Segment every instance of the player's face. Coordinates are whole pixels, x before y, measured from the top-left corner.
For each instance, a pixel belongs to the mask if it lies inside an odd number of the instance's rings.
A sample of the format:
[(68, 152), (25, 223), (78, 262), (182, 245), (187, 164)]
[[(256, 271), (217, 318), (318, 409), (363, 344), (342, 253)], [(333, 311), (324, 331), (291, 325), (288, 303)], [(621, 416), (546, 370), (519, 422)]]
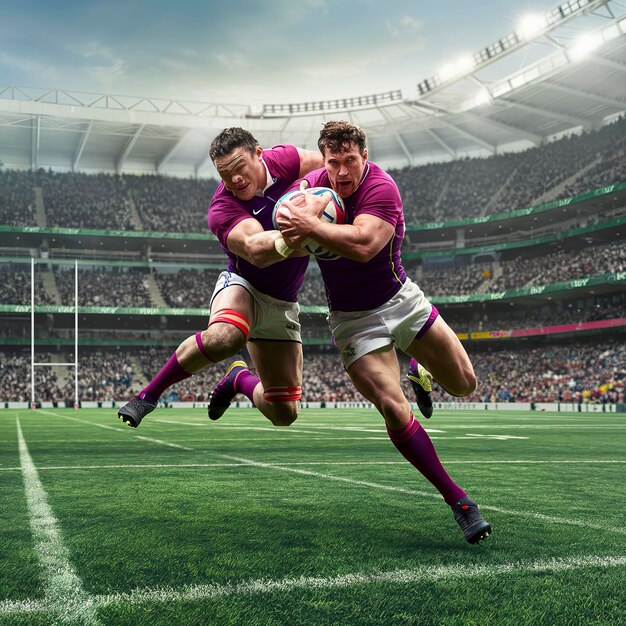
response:
[(262, 150), (259, 146), (252, 155), (247, 149), (237, 148), (228, 154), (215, 160), (215, 166), (226, 187), (230, 191), (239, 199), (245, 201), (250, 200), (254, 197), (256, 190), (265, 188), (266, 177), (265, 168), (261, 160)]
[(361, 179), (367, 160), (367, 148), (361, 154), (356, 143), (352, 143), (340, 152), (333, 152), (328, 148), (325, 149), (324, 158), (324, 164), (329, 176), (331, 186), (342, 198), (346, 198), (356, 191), (360, 183)]

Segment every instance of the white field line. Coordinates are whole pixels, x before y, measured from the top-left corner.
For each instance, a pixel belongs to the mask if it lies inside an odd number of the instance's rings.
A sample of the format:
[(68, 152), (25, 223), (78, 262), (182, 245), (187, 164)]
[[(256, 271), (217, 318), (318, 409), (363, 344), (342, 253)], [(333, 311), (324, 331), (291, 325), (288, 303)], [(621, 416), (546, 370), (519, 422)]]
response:
[[(198, 463), (162, 464), (120, 464), (98, 465), (39, 466), (38, 471), (59, 470), (88, 470), (107, 469), (180, 468), (208, 468), (239, 467), (249, 465), (245, 463)], [(461, 465), (465, 464), (478, 465), (511, 464), (516, 465), (597, 465), (621, 465), (626, 464), (626, 460), (579, 460), (497, 460), (467, 461), (445, 461), (445, 465)], [(373, 466), (406, 465), (406, 461), (302, 461), (300, 462), (284, 462), (280, 465), (289, 466)], [(21, 471), (21, 467), (0, 467), (0, 471)]]
[[(298, 439), (297, 435), (304, 434), (309, 434), (318, 435), (318, 432), (313, 432), (295, 429), (282, 429), (272, 426), (264, 427), (234, 426), (233, 425), (220, 427), (223, 429), (229, 429), (251, 431), (266, 431), (270, 433), (276, 433), (291, 432), (294, 439)], [(41, 412), (85, 424), (96, 426), (107, 429), (119, 431), (126, 431), (126, 428), (117, 427), (90, 422), (66, 415), (58, 413), (52, 413), (41, 409)], [(385, 433), (382, 437), (333, 437), (333, 440), (362, 441), (360, 440), (379, 441), (388, 441), (388, 437)], [(138, 435), (131, 435), (137, 438), (190, 451), (195, 450), (193, 448), (167, 442)], [(434, 436), (433, 439), (469, 439), (473, 437), (464, 436), (446, 437)], [(173, 424), (180, 424), (182, 423), (162, 420), (151, 420), (157, 422)], [(322, 440), (327, 439), (326, 437), (310, 437), (306, 440)], [(439, 433), (446, 432), (432, 429), (424, 429), (428, 432)], [(385, 430), (369, 430), (365, 432), (375, 432), (383, 434)], [(492, 439), (501, 440), (500, 436), (494, 435)], [(349, 427), (341, 427), (342, 430), (354, 430)], [(220, 438), (220, 442), (224, 442), (229, 441), (229, 439)], [(237, 438), (236, 441), (243, 442), (248, 440)], [(196, 426), (199, 424), (192, 424)]]
[[(262, 468), (295, 473), (330, 480), (390, 491), (414, 495), (441, 500), (442, 496), (437, 493), (427, 492), (363, 481), (306, 470), (275, 464), (259, 462), (253, 460), (227, 455), (218, 455), (224, 458)], [(622, 534), (626, 534), (626, 528), (618, 528), (600, 525), (584, 521), (547, 515), (530, 511), (515, 511), (487, 505), (480, 505), (481, 510), (491, 510), (512, 517), (519, 517), (530, 518), (562, 525), (571, 525)]]
[(29, 453), (21, 428), (19, 417), (16, 418), (20, 460), (22, 469), (31, 529), (35, 543), (35, 550), (42, 568), (45, 587), (45, 604), (60, 614), (63, 621), (94, 625), (100, 624), (93, 606), (93, 599), (84, 591), (81, 580), (75, 572), (69, 560), (69, 553), (63, 542), (57, 521), (47, 501), (47, 496), (39, 478), (37, 470)]
[[(121, 432), (125, 432), (129, 429), (100, 424), (83, 420), (66, 415), (41, 411), (52, 415), (88, 425), (90, 425), (108, 429)], [(129, 433), (132, 437), (139, 439), (171, 447), (189, 451), (193, 451), (195, 449), (177, 444), (143, 436), (131, 433)]]
[[(344, 477), (335, 476), (286, 466), (260, 462), (248, 459), (227, 455), (218, 455), (218, 456), (247, 465), (323, 478), (329, 480), (341, 482), (390, 491), (415, 495), (428, 498), (441, 499), (441, 494), (428, 492), (356, 480)], [(494, 511), (505, 515), (538, 519), (547, 522), (564, 525), (571, 525), (622, 534), (626, 534), (626, 528), (618, 528), (599, 525), (584, 521), (547, 515), (528, 511), (514, 511), (486, 505), (481, 505), (481, 509)], [(92, 423), (60, 414), (54, 414), (86, 424)]]
[[(281, 428), (274, 426), (262, 426), (262, 427), (246, 425), (238, 426), (234, 426), (230, 424), (220, 424), (219, 426), (220, 430), (227, 429), (262, 431), (266, 431), (274, 433), (291, 433), (319, 434), (320, 433), (301, 429), (297, 427)], [(195, 423), (174, 421), (161, 419), (150, 419), (151, 422), (175, 425), (180, 425), (196, 427), (211, 427), (211, 423), (203, 423), (199, 422)]]
[(134, 435), (135, 438), (171, 447), (185, 450), (193, 452), (194, 448), (184, 446), (177, 444), (164, 441), (159, 439), (151, 438), (139, 435)]
[[(74, 417), (59, 413), (52, 413), (41, 409), (40, 412), (74, 421), (79, 423), (96, 426), (107, 429), (118, 431), (126, 432), (128, 429), (86, 421)], [(289, 432), (284, 429), (280, 429), (273, 426), (265, 427), (240, 427), (226, 426), (222, 428), (241, 429), (248, 431), (265, 431), (273, 433)], [(389, 441), (386, 435), (379, 437), (333, 437), (333, 441), (345, 440), (350, 441), (359, 441), (363, 440), (378, 441)], [(154, 442), (190, 451), (195, 450), (193, 448), (171, 443), (167, 443), (163, 441), (129, 433), (136, 438)], [(304, 434), (309, 431), (297, 430), (291, 430), (294, 439), (298, 439), (297, 435)], [(470, 437), (440, 437), (436, 436), (432, 439), (467, 439)], [(307, 437), (307, 440), (327, 440), (327, 437)], [(244, 442), (248, 440), (257, 441), (252, 439), (245, 439), (237, 438), (232, 441)], [(220, 442), (226, 442), (230, 439), (220, 438)], [(426, 432), (442, 432), (440, 431), (432, 430)], [(310, 434), (316, 435), (319, 433), (311, 432)], [(179, 422), (169, 422), (168, 423), (176, 424)], [(373, 431), (383, 433), (386, 431)], [(163, 420), (152, 420), (159, 421), (163, 422)]]
[[(591, 568), (601, 568), (620, 567), (626, 565), (626, 556), (584, 556), (533, 561), (523, 561), (486, 565), (470, 565), (466, 563), (438, 566), (423, 566), (410, 569), (375, 572), (359, 572), (327, 577), (310, 577), (285, 578), (276, 580), (268, 579), (255, 579), (238, 583), (186, 585), (179, 589), (167, 587), (136, 589), (130, 592), (92, 596), (90, 607), (130, 606), (165, 603), (202, 601), (249, 595), (279, 593), (295, 590), (314, 591), (371, 585), (389, 584), (412, 585), (452, 579), (467, 579), (542, 572), (549, 574)], [(34, 600), (12, 601), (0, 601), (0, 615), (40, 612), (49, 610), (47, 602)]]

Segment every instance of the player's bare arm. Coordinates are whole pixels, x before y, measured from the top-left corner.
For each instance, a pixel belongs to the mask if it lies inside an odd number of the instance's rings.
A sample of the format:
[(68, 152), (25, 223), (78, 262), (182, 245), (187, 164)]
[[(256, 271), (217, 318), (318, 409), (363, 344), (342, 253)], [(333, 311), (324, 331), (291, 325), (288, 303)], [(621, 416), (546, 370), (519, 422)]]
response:
[[(240, 221), (230, 232), (227, 239), (227, 245), (230, 251), (257, 267), (267, 267), (277, 262), (285, 260), (285, 256), (278, 254), (275, 244), (276, 240), (281, 238), (281, 233), (276, 230), (265, 231), (260, 223), (254, 217)], [(299, 256), (304, 256), (309, 253), (295, 250), (292, 254)]]
[(316, 169), (323, 167), (324, 163), (323, 157), (319, 151), (314, 151), (297, 148), (300, 159), (300, 169), (298, 178), (302, 178), (306, 174)]

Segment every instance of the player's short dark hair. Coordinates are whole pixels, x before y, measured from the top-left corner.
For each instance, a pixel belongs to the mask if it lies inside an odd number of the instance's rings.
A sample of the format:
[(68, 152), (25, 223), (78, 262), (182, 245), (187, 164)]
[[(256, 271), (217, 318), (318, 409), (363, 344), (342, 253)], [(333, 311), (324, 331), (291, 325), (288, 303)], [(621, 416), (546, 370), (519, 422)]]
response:
[(230, 154), (234, 150), (238, 148), (242, 148), (254, 154), (259, 144), (252, 134), (248, 131), (240, 127), (226, 128), (217, 135), (210, 145), (209, 156), (214, 163), (217, 158)]
[(367, 141), (365, 132), (359, 127), (346, 121), (329, 121), (323, 125), (318, 142), (318, 146), (323, 156), (327, 147), (332, 152), (342, 152), (349, 149), (354, 142), (357, 146), (362, 155), (367, 146)]

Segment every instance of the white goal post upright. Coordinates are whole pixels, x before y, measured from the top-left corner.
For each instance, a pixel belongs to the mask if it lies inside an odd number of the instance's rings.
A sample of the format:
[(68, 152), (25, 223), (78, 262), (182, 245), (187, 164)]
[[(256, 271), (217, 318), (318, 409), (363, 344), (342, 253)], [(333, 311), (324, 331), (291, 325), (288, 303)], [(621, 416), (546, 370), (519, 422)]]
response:
[(74, 310), (74, 363), (56, 362), (35, 362), (35, 259), (31, 257), (31, 365), (31, 408), (36, 408), (35, 384), (35, 366), (48, 367), (58, 366), (74, 368), (74, 408), (79, 409), (78, 382), (78, 261), (75, 260)]

